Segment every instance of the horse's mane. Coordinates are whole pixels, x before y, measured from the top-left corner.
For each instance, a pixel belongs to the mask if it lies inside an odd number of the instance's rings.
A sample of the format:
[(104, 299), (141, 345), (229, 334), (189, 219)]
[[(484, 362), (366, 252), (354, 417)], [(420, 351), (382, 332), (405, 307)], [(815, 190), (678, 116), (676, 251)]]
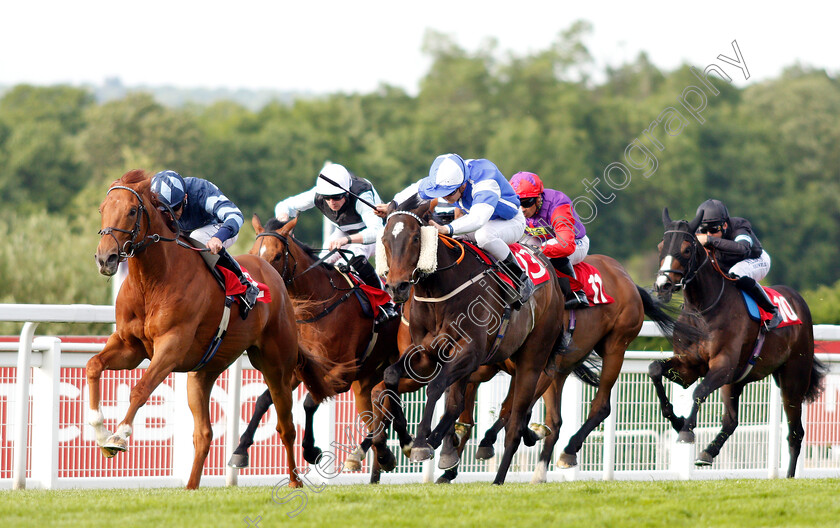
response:
[[(314, 260), (318, 260), (320, 258), (319, 251), (313, 248), (307, 244), (299, 240), (293, 236), (288, 237)], [(282, 221), (272, 216), (266, 223), (264, 227), (265, 231), (276, 231), (284, 227), (289, 221)]]
[(417, 209), (429, 202), (429, 200), (425, 200), (420, 197), (419, 194), (414, 194), (407, 199), (401, 203), (397, 205), (396, 210), (401, 211), (412, 211)]
[(114, 181), (112, 185), (131, 185), (144, 182), (145, 181), (150, 181), (149, 175), (145, 170), (139, 169), (135, 169), (126, 173), (121, 177), (117, 180)]

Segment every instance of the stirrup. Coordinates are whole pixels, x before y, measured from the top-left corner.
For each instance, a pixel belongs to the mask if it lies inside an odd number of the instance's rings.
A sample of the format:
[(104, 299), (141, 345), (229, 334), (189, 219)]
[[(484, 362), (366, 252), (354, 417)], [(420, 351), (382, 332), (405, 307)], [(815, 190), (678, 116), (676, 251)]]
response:
[(571, 292), (570, 297), (565, 303), (565, 309), (585, 308), (590, 306), (589, 302), (583, 290), (577, 290)]
[(782, 321), (783, 320), (780, 312), (778, 307), (773, 317), (769, 320), (763, 323), (762, 324), (762, 330), (766, 333), (770, 332), (777, 328)]
[(380, 306), (379, 315), (378, 313), (374, 321), (374, 326), (378, 327), (382, 325), (388, 321), (398, 316), (399, 314), (395, 308), (392, 303), (387, 303)]

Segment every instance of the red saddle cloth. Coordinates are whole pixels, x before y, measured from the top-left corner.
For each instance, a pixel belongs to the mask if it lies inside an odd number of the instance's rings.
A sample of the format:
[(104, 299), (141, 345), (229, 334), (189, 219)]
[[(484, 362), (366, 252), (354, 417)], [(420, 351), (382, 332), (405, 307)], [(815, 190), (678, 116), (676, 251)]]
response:
[(564, 277), (569, 278), (571, 288), (574, 290), (583, 289), (590, 304), (609, 304), (615, 302), (613, 298), (604, 291), (604, 286), (602, 278), (597, 268), (585, 262), (581, 262), (574, 265), (575, 272), (577, 276), (577, 280), (555, 270), (558, 277)]
[(388, 303), (391, 302), (391, 298), (388, 293), (381, 289), (370, 286), (361, 281), (361, 279), (351, 274), (351, 276), (358, 286), (365, 294), (369, 301), (370, 301), (374, 316), (379, 313), (379, 307)]
[[(791, 306), (782, 294), (777, 291), (765, 286), (762, 286), (777, 309), (782, 317), (782, 321), (777, 328), (780, 328), (793, 325), (801, 325), (802, 322)], [(764, 310), (759, 305), (758, 309), (761, 316), (761, 322), (769, 321), (773, 316)]]
[[(241, 283), (238, 277), (230, 270), (217, 265), (217, 269), (221, 271), (225, 279), (225, 295), (230, 296), (240, 295), (246, 291), (245, 285)], [(270, 291), (267, 285), (255, 281), (248, 273), (246, 269), (242, 267), (243, 274), (251, 281), (258, 285), (260, 292), (257, 298), (257, 302), (271, 303), (271, 298)]]
[[(525, 247), (517, 243), (508, 245), (521, 268), (526, 270), (528, 274), (535, 286), (543, 283), (549, 280), (550, 274), (540, 259), (534, 256), (532, 252)], [(482, 250), (473, 244), (465, 240), (458, 240), (471, 248), (487, 265), (493, 265), (494, 261)], [(502, 272), (497, 270), (498, 276), (510, 286), (515, 287), (512, 279)]]

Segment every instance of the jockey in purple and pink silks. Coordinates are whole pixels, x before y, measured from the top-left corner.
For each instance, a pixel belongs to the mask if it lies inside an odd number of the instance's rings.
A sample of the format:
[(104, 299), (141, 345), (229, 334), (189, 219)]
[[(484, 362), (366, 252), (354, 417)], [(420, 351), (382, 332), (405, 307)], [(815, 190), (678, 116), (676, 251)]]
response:
[[(526, 233), (539, 241), (543, 252), (550, 260), (557, 270), (576, 279), (573, 265), (582, 261), (588, 255), (589, 243), (585, 228), (573, 208), (572, 200), (562, 192), (545, 188), (538, 175), (528, 172), (519, 172), (511, 178), (510, 183), (519, 197), (522, 211), (527, 220)], [(560, 284), (566, 296), (566, 309), (581, 308), (589, 305), (585, 293), (581, 290), (566, 290), (566, 283), (564, 279)]]

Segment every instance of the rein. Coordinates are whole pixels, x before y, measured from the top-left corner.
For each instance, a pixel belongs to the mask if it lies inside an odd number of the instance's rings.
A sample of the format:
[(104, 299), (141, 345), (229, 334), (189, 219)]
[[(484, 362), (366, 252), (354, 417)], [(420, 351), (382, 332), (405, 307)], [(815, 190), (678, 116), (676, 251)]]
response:
[(695, 236), (686, 231), (678, 230), (666, 230), (664, 234), (673, 233), (680, 233), (690, 238), (692, 246), (691, 257), (686, 266), (687, 270), (684, 272), (680, 270), (660, 270), (658, 275), (666, 275), (670, 273), (681, 275), (681, 281), (676, 285), (676, 289), (683, 289), (691, 282), (695, 279), (698, 273), (707, 263), (711, 262), (713, 267), (721, 277), (721, 288), (715, 300), (707, 307), (697, 312), (697, 315), (704, 315), (713, 309), (720, 301), (725, 290), (726, 280), (734, 281), (735, 279), (729, 279), (722, 270), (714, 256), (714, 250), (711, 251), (703, 246), (702, 248), (707, 256), (695, 269), (694, 265), (697, 261), (697, 254), (700, 252), (697, 250), (698, 242)]
[[(192, 247), (180, 240), (180, 227), (177, 221), (173, 221), (177, 230), (174, 238), (168, 238), (156, 233), (142, 237), (141, 241), (137, 243), (137, 238), (140, 234), (141, 224), (141, 216), (145, 215), (147, 227), (146, 234), (151, 228), (151, 221), (149, 213), (140, 194), (130, 187), (124, 186), (113, 186), (107, 191), (106, 196), (112, 191), (116, 189), (126, 190), (135, 195), (139, 203), (135, 224), (133, 230), (127, 230), (114, 227), (107, 227), (102, 229), (97, 233), (101, 236), (110, 235), (114, 240), (119, 250), (118, 256), (121, 262), (129, 258), (134, 257), (137, 252), (141, 251), (153, 243), (162, 242), (175, 242), (184, 247), (195, 250), (204, 251)], [(130, 239), (121, 246), (113, 232), (124, 233), (130, 235)], [(170, 207), (165, 204), (163, 204), (167, 209), (174, 220), (174, 213)]]

